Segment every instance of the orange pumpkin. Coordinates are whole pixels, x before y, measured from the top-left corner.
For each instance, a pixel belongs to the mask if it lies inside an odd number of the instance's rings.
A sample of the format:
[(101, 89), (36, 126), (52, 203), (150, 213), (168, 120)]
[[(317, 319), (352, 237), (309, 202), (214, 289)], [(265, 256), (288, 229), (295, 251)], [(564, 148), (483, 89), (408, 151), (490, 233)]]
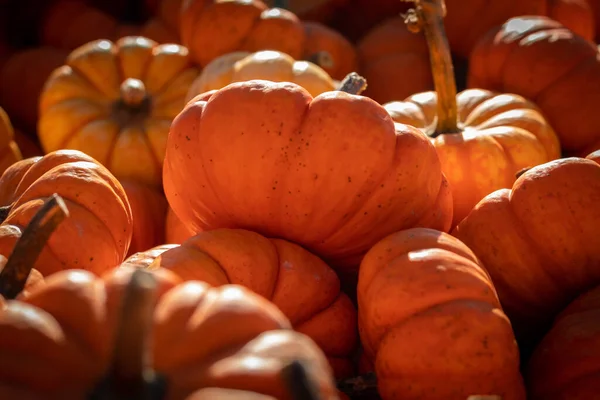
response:
[(484, 267), (470, 249), (458, 240), (445, 233), (433, 230), (416, 228), (392, 234), (379, 242), (366, 254), (360, 265), (358, 287), (359, 330), (366, 355), (374, 364), (378, 382), (379, 392), (384, 400), (439, 399), (465, 399), (474, 393), (498, 395), (505, 400), (525, 400), (525, 392), (519, 370), (519, 353), (509, 319), (504, 314), (491, 280)]
[[(165, 399), (183, 399), (202, 388), (219, 388), (251, 391), (284, 400), (294, 399), (289, 387), (293, 380), (285, 376), (290, 367), (302, 363), (305, 378), (315, 386), (319, 399), (337, 400), (334, 383), (325, 359), (320, 351), (309, 338), (291, 330), (289, 322), (275, 306), (240, 286), (231, 285), (210, 289), (206, 284), (192, 281), (180, 284), (176, 277), (167, 273), (152, 275), (140, 270), (121, 268), (100, 279), (87, 271), (63, 271), (48, 278), (45, 284), (34, 289), (20, 301), (7, 301), (0, 305), (0, 398), (24, 398), (77, 399), (86, 398), (91, 392), (102, 398), (136, 398), (156, 386), (158, 373), (167, 381)], [(27, 361), (14, 363), (15, 358)], [(149, 357), (151, 364), (144, 362)]]
[(14, 139), (15, 137), (12, 125), (9, 118), (4, 109), (0, 107), (0, 175), (11, 165), (23, 158), (19, 148)]
[(353, 271), (368, 248), (382, 237), (396, 230), (416, 226), (427, 226), (448, 230), (451, 217), (446, 211), (451, 199), (434, 147), (423, 133), (412, 127), (393, 123), (385, 109), (369, 98), (346, 93), (355, 81), (352, 74), (339, 91), (326, 92), (314, 98), (303, 88), (292, 83), (278, 83), (256, 80), (231, 84), (218, 91), (208, 92), (190, 101), (174, 121), (168, 139), (164, 170), (164, 189), (170, 205), (191, 232), (222, 228), (240, 228), (252, 230), (269, 237), (278, 237), (301, 245), (341, 270)]
[(168, 203), (167, 203), (163, 193), (155, 188), (131, 181), (121, 181), (131, 207), (133, 220), (133, 232), (130, 246), (127, 254), (128, 256), (135, 253), (149, 249), (165, 242), (165, 223)]
[(504, 308), (513, 323), (518, 338), (525, 346), (537, 340), (557, 314), (580, 293), (600, 283), (600, 238), (597, 234), (597, 229), (600, 224), (600, 208), (596, 206), (600, 195), (600, 165), (590, 160), (578, 158), (568, 158), (553, 161), (527, 170), (517, 180), (511, 189), (501, 189), (489, 195), (479, 203), (452, 233), (470, 247), (482, 261), (492, 278)]
[(15, 127), (13, 130), (14, 136), (14, 141), (17, 145), (21, 153), (23, 158), (27, 158), (34, 157), (43, 156), (44, 154), (40, 147), (38, 140), (36, 135), (25, 133), (19, 129)]
[(356, 345), (356, 310), (347, 295), (340, 291), (340, 282), (334, 271), (320, 259), (297, 245), (281, 239), (269, 239), (248, 230), (219, 229), (201, 233), (188, 239), (180, 246), (161, 246), (145, 256), (157, 256), (155, 261), (147, 268), (151, 270), (160, 267), (172, 271), (185, 281), (196, 280), (205, 282), (212, 286), (235, 284), (242, 285), (274, 303), (288, 318), (296, 331), (306, 334), (318, 344), (328, 357), (337, 377), (353, 376), (353, 367), (350, 356)]
[(597, 150), (587, 155), (586, 158), (596, 162), (600, 164), (600, 150)]
[(156, 18), (152, 18), (147, 21), (141, 27), (139, 31), (140, 35), (148, 38), (162, 44), (167, 43), (179, 43), (180, 41), (177, 33), (170, 30), (160, 19)]
[(307, 61), (296, 61), (289, 55), (275, 51), (267, 50), (254, 53), (244, 52), (233, 52), (216, 58), (205, 67), (199, 77), (193, 82), (187, 95), (188, 101), (196, 96), (205, 92), (222, 88), (230, 83), (256, 79), (261, 79), (279, 82), (292, 82), (304, 87), (312, 96), (316, 96), (324, 92), (334, 90), (335, 86), (334, 82), (328, 74), (319, 66)]
[(598, 0), (547, 0), (547, 16), (557, 21), (578, 35), (590, 41), (594, 41), (596, 30), (594, 15), (593, 10), (590, 4)]
[(187, 228), (181, 221), (174, 212), (171, 207), (168, 207), (165, 225), (165, 242), (171, 244), (180, 244), (182, 243), (194, 234), (194, 233)]
[(441, 1), (437, 1), (438, 8), (430, 6), (418, 6), (415, 10), (415, 16), (421, 20), (429, 42), (431, 65), (436, 91), (412, 95), (402, 102), (392, 102), (384, 105), (394, 121), (417, 127), (430, 137), (439, 155), (443, 170), (452, 189), (454, 202), (453, 225), (461, 221), (481, 199), (495, 190), (512, 185), (519, 170), (546, 162), (560, 157), (559, 143), (555, 133), (534, 104), (519, 96), (511, 94), (501, 94), (475, 89), (463, 91), (457, 95), (452, 64), (444, 31)]
[(86, 269), (95, 273), (101, 273), (120, 264), (125, 259), (132, 235), (132, 218), (131, 209), (122, 186), (109, 171), (90, 157), (78, 151), (62, 150), (47, 154), (43, 157), (32, 158), (19, 161), (8, 168), (0, 179), (0, 212), (2, 223), (0, 227), (0, 254), (10, 254), (14, 244), (37, 210), (42, 206), (43, 199), (57, 192), (65, 201), (71, 216), (61, 224), (50, 238), (34, 267), (44, 275), (70, 268)]
[(537, 104), (559, 136), (563, 149), (577, 153), (600, 141), (600, 132), (597, 127), (600, 122), (600, 116), (596, 111), (600, 101), (600, 59), (597, 47), (592, 43), (566, 29), (557, 22), (544, 17), (521, 17), (508, 20), (505, 24), (483, 36), (470, 57), (468, 82), (468, 86), (503, 91), (507, 90), (528, 98)]
[(597, 395), (600, 376), (600, 288), (596, 287), (578, 297), (564, 310), (555, 319), (552, 328), (545, 336), (536, 349), (528, 365), (528, 380), (530, 399), (535, 400), (592, 399)]
[(38, 125), (38, 132), (44, 151), (49, 152), (62, 148), (76, 149), (85, 152), (103, 164), (119, 179), (129, 179), (158, 186), (161, 181), (162, 169), (166, 140), (171, 122), (184, 105), (185, 96), (198, 71), (192, 67), (185, 48), (178, 45), (159, 45), (154, 41), (141, 37), (126, 37), (115, 43), (105, 40), (94, 41), (79, 48), (70, 54), (65, 65), (55, 70), (46, 83), (40, 98), (40, 119)]
[[(290, 1), (285, 1), (287, 9), (291, 11), (303, 20), (326, 22), (335, 15), (339, 8), (351, 2), (351, 0), (288, 0)], [(281, 1), (273, 0), (266, 0), (265, 3), (270, 7), (276, 7), (278, 3), (282, 3)]]

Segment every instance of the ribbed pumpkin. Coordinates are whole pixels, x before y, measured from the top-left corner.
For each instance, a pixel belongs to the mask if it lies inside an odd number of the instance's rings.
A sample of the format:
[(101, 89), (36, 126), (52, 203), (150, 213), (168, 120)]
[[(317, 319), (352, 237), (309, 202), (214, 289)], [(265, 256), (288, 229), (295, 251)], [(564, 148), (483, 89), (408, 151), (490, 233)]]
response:
[(600, 237), (597, 233), (600, 220), (600, 165), (593, 161), (580, 158), (567, 158), (554, 161), (529, 169), (518, 178), (511, 189), (501, 189), (489, 195), (479, 203), (452, 233), (470, 247), (481, 260), (491, 276), (503, 306), (514, 326), (517, 337), (523, 345), (530, 345), (544, 333), (553, 319), (567, 304), (584, 291), (600, 284)]
[(10, 119), (2, 107), (0, 107), (0, 175), (11, 165), (23, 158), (19, 148), (14, 139), (14, 131)]
[(60, 150), (43, 156), (18, 161), (7, 169), (0, 179), (0, 217), (3, 222), (0, 226), (0, 254), (10, 254), (16, 241), (37, 210), (42, 206), (44, 199), (57, 192), (64, 200), (71, 215), (55, 230), (34, 267), (45, 275), (65, 269), (84, 269), (96, 273), (101, 273), (118, 265), (125, 259), (132, 235), (132, 213), (124, 190), (121, 185), (109, 171), (90, 157), (78, 151), (70, 150)]
[(419, 226), (449, 229), (451, 217), (447, 211), (452, 200), (434, 147), (423, 133), (412, 127), (394, 123), (383, 107), (367, 97), (346, 93), (354, 81), (350, 77), (339, 91), (326, 92), (314, 98), (303, 88), (292, 83), (278, 83), (256, 80), (231, 84), (218, 91), (208, 92), (192, 100), (173, 122), (168, 141), (164, 170), (164, 187), (169, 204), (187, 227), (194, 232), (219, 228), (241, 228), (255, 231), (268, 237), (277, 237), (297, 243), (323, 258), (331, 265), (347, 271), (355, 270), (364, 252), (382, 237), (398, 229)]
[(590, 152), (589, 146), (600, 142), (600, 114), (596, 112), (600, 102), (600, 59), (598, 50), (595, 44), (575, 34), (558, 23), (545, 17), (530, 16), (510, 19), (505, 24), (482, 37), (470, 58), (468, 82), (468, 86), (500, 91), (509, 91), (523, 96), (535, 102), (540, 108), (558, 135), (563, 149), (579, 155), (581, 151)]
[(185, 48), (178, 45), (160, 45), (144, 37), (126, 37), (115, 43), (105, 40), (92, 41), (70, 53), (65, 65), (55, 70), (46, 83), (40, 98), (40, 119), (38, 125), (38, 132), (44, 151), (49, 152), (62, 148), (76, 149), (85, 152), (103, 164), (119, 179), (130, 179), (153, 185), (160, 185), (165, 147), (171, 121), (185, 104), (185, 96), (198, 71), (191, 65)]
[[(317, 257), (295, 244), (281, 239), (269, 239), (251, 231), (230, 229), (219, 229), (201, 233), (188, 239), (182, 245), (171, 248), (163, 245), (164, 250), (148, 268), (150, 270), (159, 267), (172, 271), (185, 281), (192, 280), (202, 281), (214, 286), (233, 284), (242, 285), (274, 303), (289, 319), (295, 330), (308, 335), (318, 344), (329, 358), (337, 377), (345, 377), (353, 375), (353, 367), (349, 357), (357, 343), (356, 324), (356, 310), (347, 295), (340, 291), (340, 282), (334, 271)], [(147, 255), (152, 256), (159, 251)]]
[(470, 249), (456, 238), (439, 231), (416, 228), (395, 233), (378, 242), (365, 256), (360, 265), (358, 287), (359, 330), (367, 358), (373, 362), (377, 376), (379, 393), (384, 400), (430, 400), (465, 399), (474, 394), (498, 395), (504, 400), (525, 400), (525, 392), (519, 370), (519, 353), (509, 320), (503, 312), (492, 282), (484, 267)]
[[(144, 394), (166, 392), (156, 397), (162, 399), (184, 399), (201, 388), (218, 388), (250, 391), (280, 399), (290, 400), (295, 397), (290, 391), (290, 379), (285, 374), (291, 363), (302, 366), (305, 378), (315, 386), (318, 397), (325, 400), (337, 400), (334, 383), (326, 360), (318, 348), (309, 338), (290, 329), (290, 324), (278, 309), (267, 301), (242, 287), (233, 285), (213, 289), (200, 282), (181, 283), (171, 274), (150, 274), (130, 268), (119, 268), (101, 279), (86, 271), (63, 271), (48, 278), (45, 284), (33, 289), (19, 301), (7, 301), (0, 304), (0, 397), (7, 399), (83, 399), (93, 394), (99, 398), (145, 398)], [(161, 377), (166, 385), (161, 387)]]
[(307, 61), (297, 61), (287, 54), (276, 51), (266, 50), (253, 53), (247, 52), (233, 52), (216, 58), (205, 67), (200, 75), (192, 84), (186, 98), (190, 100), (200, 94), (211, 90), (220, 89), (231, 83), (255, 79), (261, 79), (279, 82), (293, 82), (305, 88), (312, 96), (316, 96), (324, 92), (334, 90), (335, 84), (331, 77), (319, 66)]
[(534, 104), (519, 95), (494, 93), (484, 90), (472, 89), (456, 94), (452, 63), (445, 34), (441, 1), (437, 1), (437, 8), (430, 5), (416, 6), (415, 17), (420, 20), (429, 43), (431, 65), (436, 91), (414, 94), (402, 102), (392, 102), (384, 105), (394, 121), (414, 126), (430, 136), (440, 158), (442, 169), (448, 180), (453, 193), (454, 209), (453, 225), (459, 223), (482, 198), (495, 190), (511, 186), (516, 179), (515, 174), (524, 168), (541, 164), (560, 157), (559, 143), (555, 133)]

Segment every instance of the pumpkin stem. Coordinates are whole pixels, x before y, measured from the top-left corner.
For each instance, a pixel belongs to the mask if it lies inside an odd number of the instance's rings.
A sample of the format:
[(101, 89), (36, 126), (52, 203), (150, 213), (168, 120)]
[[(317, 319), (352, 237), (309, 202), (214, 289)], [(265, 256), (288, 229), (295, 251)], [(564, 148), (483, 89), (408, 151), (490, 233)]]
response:
[(437, 125), (436, 133), (458, 133), (458, 116), (456, 100), (457, 91), (452, 60), (443, 20), (446, 12), (444, 0), (410, 0), (416, 6), (403, 16), (409, 30), (413, 32), (423, 31), (427, 40), (435, 89), (437, 96)]
[(532, 168), (530, 167), (525, 167), (516, 172), (515, 177), (515, 179), (517, 179), (521, 177), (524, 174)]
[(367, 87), (367, 83), (366, 79), (355, 72), (351, 72), (341, 81), (339, 86), (337, 90), (352, 94), (358, 95), (362, 93)]
[(333, 58), (329, 52), (325, 51), (320, 51), (307, 56), (306, 60), (323, 68), (333, 68), (334, 64)]
[(121, 98), (125, 104), (131, 107), (136, 107), (140, 106), (147, 96), (147, 92), (144, 84), (141, 80), (133, 78), (128, 78), (122, 82), (120, 88)]
[(292, 400), (320, 400), (319, 393), (313, 381), (309, 378), (304, 365), (299, 360), (294, 360), (282, 369), (281, 374), (284, 381), (289, 390)]
[(151, 111), (151, 97), (148, 93), (143, 82), (141, 80), (133, 78), (128, 78), (123, 81), (120, 87), (120, 97), (113, 105), (113, 113), (112, 118), (116, 120), (121, 127), (135, 125), (143, 126), (144, 122)]
[(53, 194), (50, 198), (46, 200), (42, 206), (36, 213), (23, 231), (22, 235), (16, 243), (13, 250), (0, 274), (0, 294), (7, 299), (14, 299), (23, 290), (32, 269), (50, 237), (57, 227), (69, 214), (68, 210), (62, 198), (58, 194)]
[(123, 295), (120, 316), (117, 328), (112, 362), (105, 378), (89, 398), (93, 400), (139, 400), (162, 399), (164, 395), (164, 385), (160, 386), (158, 377), (150, 366), (148, 346), (156, 296), (157, 282), (152, 274), (139, 268), (133, 272)]

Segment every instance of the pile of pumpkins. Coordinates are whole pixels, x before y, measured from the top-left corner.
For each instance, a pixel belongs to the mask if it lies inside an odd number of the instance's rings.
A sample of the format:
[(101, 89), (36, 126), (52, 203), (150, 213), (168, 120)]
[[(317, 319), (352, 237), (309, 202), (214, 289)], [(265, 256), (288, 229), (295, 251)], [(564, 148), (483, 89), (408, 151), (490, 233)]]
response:
[[(132, 1), (52, 0), (40, 14), (35, 47), (16, 49), (13, 38), (0, 39), (0, 198), (0, 399), (31, 400), (129, 399), (134, 400), (326, 400), (371, 399), (394, 400), (572, 400), (597, 398), (600, 387), (600, 52), (595, 41), (600, 35), (600, 1), (594, 0), (468, 0), (318, 0), (307, 1), (215, 0), (158, 0)], [(141, 16), (137, 22), (123, 22), (131, 8)]]

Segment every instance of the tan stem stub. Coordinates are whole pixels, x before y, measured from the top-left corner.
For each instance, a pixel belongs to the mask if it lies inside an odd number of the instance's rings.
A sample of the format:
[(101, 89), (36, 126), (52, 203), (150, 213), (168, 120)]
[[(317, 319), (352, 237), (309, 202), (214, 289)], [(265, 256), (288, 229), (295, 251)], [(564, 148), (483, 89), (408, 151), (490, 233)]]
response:
[(148, 95), (144, 84), (141, 80), (133, 78), (128, 78), (121, 83), (120, 90), (121, 96), (123, 103), (129, 106), (133, 107), (140, 106), (144, 102)]
[(360, 95), (367, 87), (367, 83), (366, 79), (355, 72), (351, 72), (342, 80), (337, 90), (345, 92), (351, 94)]
[(69, 214), (68, 210), (62, 198), (59, 195), (55, 194), (45, 201), (42, 207), (38, 210), (24, 230), (21, 236), (17, 242), (4, 267), (0, 273), (0, 295), (7, 299), (14, 299), (23, 289), (36, 262), (46, 245), (50, 237), (59, 225)]
[(457, 91), (450, 49), (444, 27), (445, 5), (444, 0), (412, 0), (414, 7), (405, 16), (405, 21), (410, 31), (423, 31), (428, 44), (430, 60), (437, 99), (437, 122), (436, 133), (458, 133), (458, 116), (456, 98)]

